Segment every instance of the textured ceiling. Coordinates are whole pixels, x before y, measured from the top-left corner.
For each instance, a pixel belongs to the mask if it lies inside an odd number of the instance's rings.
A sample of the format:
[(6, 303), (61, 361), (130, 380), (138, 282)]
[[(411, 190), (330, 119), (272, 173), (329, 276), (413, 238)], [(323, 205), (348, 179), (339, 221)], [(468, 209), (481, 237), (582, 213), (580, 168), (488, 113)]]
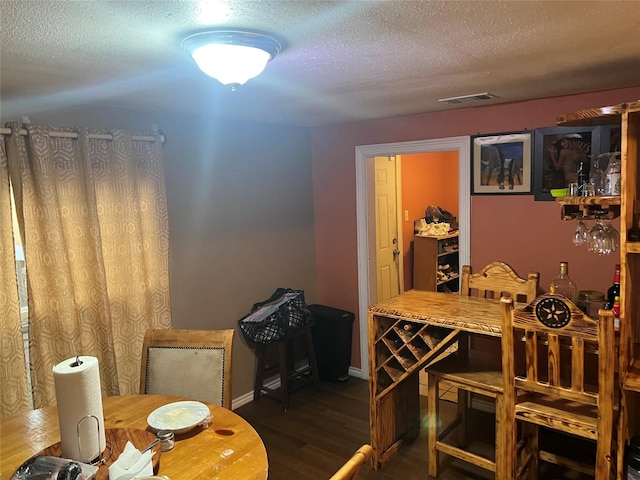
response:
[[(431, 1), (405, 0), (357, 1), (273, 0), (253, 1), (131, 0), (127, 1), (1, 0), (0, 5), (0, 105), (3, 117), (79, 104), (97, 104), (193, 112), (227, 117), (310, 126), (458, 108), (437, 99), (489, 91), (498, 97), (485, 103), (498, 103), (640, 85), (640, 1)], [(179, 46), (184, 33), (208, 26), (244, 27), (273, 33), (284, 40), (284, 50), (268, 64), (264, 73), (233, 92), (201, 73)]]

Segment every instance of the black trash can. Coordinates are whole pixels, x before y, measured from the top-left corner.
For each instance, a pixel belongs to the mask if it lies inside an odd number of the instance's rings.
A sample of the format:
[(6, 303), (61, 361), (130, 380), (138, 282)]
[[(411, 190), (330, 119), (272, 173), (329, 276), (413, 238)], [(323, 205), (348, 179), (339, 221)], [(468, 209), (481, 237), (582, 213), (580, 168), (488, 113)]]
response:
[(355, 317), (354, 313), (323, 305), (314, 304), (308, 306), (314, 316), (315, 322), (312, 328), (312, 334), (320, 379), (333, 382), (344, 381), (348, 379), (348, 371), (351, 361), (352, 328)]

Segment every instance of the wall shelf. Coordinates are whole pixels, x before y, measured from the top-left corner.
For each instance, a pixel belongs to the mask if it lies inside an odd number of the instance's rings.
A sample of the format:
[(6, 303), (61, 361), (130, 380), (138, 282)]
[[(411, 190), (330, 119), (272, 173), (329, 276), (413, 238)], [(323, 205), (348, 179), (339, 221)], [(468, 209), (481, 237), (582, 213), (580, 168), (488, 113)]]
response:
[(556, 202), (561, 206), (561, 220), (573, 220), (577, 219), (590, 220), (599, 218), (610, 219), (619, 218), (621, 202), (620, 196), (596, 196), (592, 197), (560, 197), (556, 198)]
[(621, 121), (624, 104), (620, 104), (611, 106), (592, 108), (566, 114), (557, 118), (557, 125), (562, 126), (580, 126), (619, 125)]
[(627, 244), (627, 248), (626, 252), (629, 253), (640, 253), (640, 242), (630, 242), (628, 243)]

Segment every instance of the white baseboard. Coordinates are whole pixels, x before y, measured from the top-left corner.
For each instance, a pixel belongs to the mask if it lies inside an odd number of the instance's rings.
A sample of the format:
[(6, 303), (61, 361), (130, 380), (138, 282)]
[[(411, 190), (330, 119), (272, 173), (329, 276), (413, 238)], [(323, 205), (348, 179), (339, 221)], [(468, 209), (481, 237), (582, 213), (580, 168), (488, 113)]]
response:
[(253, 400), (253, 391), (251, 391), (239, 397), (233, 399), (232, 402), (232, 410), (234, 410), (249, 403)]
[[(234, 398), (232, 401), (232, 410), (234, 410), (253, 401), (254, 396), (254, 392), (252, 389), (251, 391), (239, 397)], [(268, 388), (274, 389), (280, 387), (280, 379), (278, 376), (276, 379), (264, 385)]]
[[(232, 401), (232, 410), (234, 410), (253, 401), (254, 393), (253, 389), (245, 394), (235, 398)], [(348, 375), (361, 379), (368, 380), (368, 377), (363, 376), (361, 368), (349, 367)], [(278, 388), (280, 385), (280, 379), (278, 376), (276, 379), (266, 384), (265, 386), (272, 389)]]

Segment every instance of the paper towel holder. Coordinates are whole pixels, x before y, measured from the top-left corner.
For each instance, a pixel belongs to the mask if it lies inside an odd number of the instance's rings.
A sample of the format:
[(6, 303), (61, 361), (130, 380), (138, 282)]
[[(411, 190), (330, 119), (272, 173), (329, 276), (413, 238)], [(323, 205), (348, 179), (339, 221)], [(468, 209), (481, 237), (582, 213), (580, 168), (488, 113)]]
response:
[[(80, 427), (82, 422), (87, 419), (91, 419), (95, 420), (97, 429), (97, 433), (96, 434), (98, 447), (100, 444), (100, 422), (97, 416), (93, 415), (86, 415), (79, 420), (76, 426), (77, 430), (77, 434), (78, 450), (79, 455), (82, 459), (82, 448), (80, 440)], [(106, 447), (104, 451), (100, 452), (98, 456), (94, 459), (89, 462), (92, 465), (104, 464), (108, 461), (112, 454), (113, 449), (109, 442), (105, 442)], [(78, 357), (76, 361), (82, 363)], [(74, 366), (73, 364), (70, 366)]]
[(83, 364), (83, 362), (84, 361), (80, 360), (80, 356), (77, 356), (75, 362), (71, 363), (70, 366), (71, 367), (77, 367)]

